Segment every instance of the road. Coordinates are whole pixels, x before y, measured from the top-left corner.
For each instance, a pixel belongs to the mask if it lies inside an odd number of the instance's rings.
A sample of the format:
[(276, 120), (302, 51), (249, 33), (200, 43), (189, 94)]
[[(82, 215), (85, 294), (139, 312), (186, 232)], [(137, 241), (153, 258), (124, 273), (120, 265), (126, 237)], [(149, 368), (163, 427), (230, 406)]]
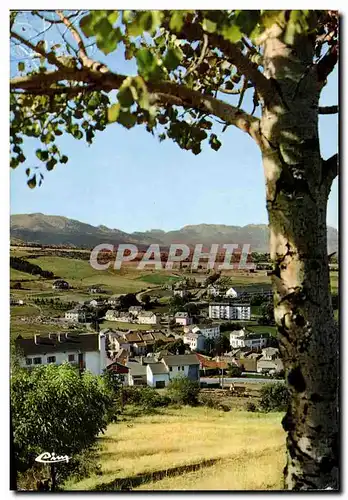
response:
[[(284, 382), (283, 380), (270, 378), (269, 379), (254, 377), (255, 378), (245, 377), (246, 378), (241, 377), (225, 378), (224, 376), (223, 383), (224, 381), (224, 386), (227, 386), (232, 383), (242, 384), (251, 383), (267, 383)], [(214, 384), (221, 382), (221, 378), (216, 378), (200, 377), (200, 381), (201, 383)]]

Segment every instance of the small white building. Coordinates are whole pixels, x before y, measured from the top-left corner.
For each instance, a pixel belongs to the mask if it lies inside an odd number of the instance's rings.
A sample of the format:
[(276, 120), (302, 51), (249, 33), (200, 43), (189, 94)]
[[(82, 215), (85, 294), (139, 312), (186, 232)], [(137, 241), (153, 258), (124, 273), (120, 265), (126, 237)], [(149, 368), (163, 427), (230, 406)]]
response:
[(106, 312), (105, 316), (105, 320), (109, 321), (126, 322), (133, 322), (133, 317), (128, 313), (120, 312), (116, 310), (112, 309), (110, 309)]
[(244, 328), (240, 330), (231, 331), (230, 336), (230, 344), (232, 349), (240, 348), (245, 347), (245, 342), (246, 332)]
[(226, 292), (225, 296), (229, 298), (237, 298), (238, 295), (235, 289), (231, 287), (232, 288), (229, 288)]
[(251, 314), (251, 309), (250, 304), (244, 303), (222, 302), (216, 302), (209, 304), (209, 318), (214, 319), (223, 319), (230, 320), (234, 319), (241, 320), (250, 320)]
[(183, 326), (191, 325), (192, 323), (192, 319), (187, 312), (177, 312), (175, 315), (175, 323)]
[(150, 363), (146, 365), (147, 385), (151, 387), (159, 388), (163, 388), (167, 386), (170, 380), (168, 368), (166, 366), (163, 362), (158, 362), (154, 363)]
[(142, 306), (138, 305), (139, 306), (133, 306), (129, 307), (128, 311), (132, 316), (137, 317), (142, 310), (143, 309)]
[(184, 334), (183, 340), (184, 344), (188, 345), (192, 351), (202, 351), (205, 349), (206, 339), (201, 333), (197, 333), (189, 332), (191, 333)]
[(211, 339), (215, 339), (220, 336), (220, 326), (219, 324), (215, 324), (211, 323), (213, 324), (204, 324), (192, 325), (188, 331), (190, 331), (194, 333), (198, 333), (202, 334), (205, 338)]
[(31, 338), (23, 338), (19, 335), (16, 340), (16, 346), (23, 355), (20, 361), (22, 367), (32, 368), (38, 366), (48, 364), (60, 364), (67, 362), (77, 366), (82, 370), (87, 370), (97, 375), (102, 374), (107, 365), (106, 347), (104, 334), (94, 334), (90, 333), (73, 335), (66, 333), (60, 333), (56, 334), (50, 334), (47, 336), (42, 336), (38, 334)]
[(218, 297), (222, 295), (222, 291), (220, 287), (218, 285), (214, 285), (212, 284), (207, 287), (207, 294), (212, 297)]
[(156, 325), (158, 320), (157, 315), (154, 313), (150, 311), (143, 311), (138, 314), (138, 323), (141, 324), (147, 324)]
[(189, 293), (187, 289), (181, 288), (183, 289), (174, 289), (173, 292), (173, 296), (179, 296), (180, 298), (184, 298), (188, 296)]
[(234, 331), (230, 333), (230, 343), (232, 348), (241, 348), (246, 347), (250, 349), (254, 349), (259, 350), (266, 347), (268, 343), (270, 335), (267, 333), (250, 333), (244, 329)]
[(85, 323), (91, 320), (91, 315), (84, 309), (80, 308), (76, 308), (69, 311), (65, 312), (65, 320), (76, 323)]

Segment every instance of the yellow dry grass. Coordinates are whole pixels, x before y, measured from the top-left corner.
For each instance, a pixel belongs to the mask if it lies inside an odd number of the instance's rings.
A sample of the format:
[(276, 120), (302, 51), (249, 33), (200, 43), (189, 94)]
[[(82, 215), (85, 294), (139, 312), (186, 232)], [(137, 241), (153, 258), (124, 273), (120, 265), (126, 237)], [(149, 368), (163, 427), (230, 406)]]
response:
[(203, 407), (195, 408), (185, 408), (178, 409), (163, 409), (159, 415), (142, 416), (116, 424), (110, 425), (101, 440), (99, 459), (102, 466), (102, 475), (91, 477), (77, 483), (69, 482), (65, 485), (67, 490), (113, 489), (113, 482), (121, 478), (131, 478), (139, 474), (161, 471), (185, 465), (196, 464), (206, 460), (217, 460), (214, 464), (193, 472), (185, 472), (178, 476), (144, 483), (137, 488), (152, 490), (180, 490), (197, 489), (201, 490), (262, 489), (281, 489), (281, 476), (284, 465), (285, 436), (280, 423), (282, 414), (277, 413), (265, 414), (244, 412), (235, 410), (227, 413)]

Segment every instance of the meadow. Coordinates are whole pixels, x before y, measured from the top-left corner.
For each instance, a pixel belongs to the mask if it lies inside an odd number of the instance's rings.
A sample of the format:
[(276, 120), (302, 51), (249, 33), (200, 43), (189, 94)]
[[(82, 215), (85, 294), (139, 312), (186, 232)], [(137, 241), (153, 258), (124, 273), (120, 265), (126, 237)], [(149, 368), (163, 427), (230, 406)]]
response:
[(118, 490), (123, 485), (131, 486), (131, 490), (177, 490), (282, 490), (282, 470), (285, 464), (285, 434), (281, 426), (282, 413), (255, 413), (236, 410), (225, 412), (204, 407), (169, 408), (159, 410), (156, 414), (126, 417), (118, 423), (110, 425), (99, 441), (98, 461), (101, 465), (101, 473), (79, 481), (70, 480), (64, 485), (64, 490), (88, 490), (111, 491)]

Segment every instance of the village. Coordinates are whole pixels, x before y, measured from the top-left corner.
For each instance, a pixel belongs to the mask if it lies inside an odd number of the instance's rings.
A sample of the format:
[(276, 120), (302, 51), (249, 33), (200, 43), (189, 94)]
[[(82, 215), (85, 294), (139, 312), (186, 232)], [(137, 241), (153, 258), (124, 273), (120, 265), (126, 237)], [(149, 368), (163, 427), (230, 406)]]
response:
[[(34, 333), (31, 337), (18, 335), (15, 340), (22, 366), (30, 368), (39, 365), (69, 363), (75, 365), (81, 370), (88, 370), (95, 374), (100, 374), (107, 370), (117, 374), (125, 386), (148, 386), (156, 388), (166, 387), (173, 378), (181, 375), (200, 382), (202, 387), (209, 385), (220, 388), (226, 380), (253, 376), (282, 378), (284, 372), (274, 332), (274, 326), (265, 326), (256, 332), (249, 326), (258, 322), (252, 316), (252, 304), (270, 304), (271, 293), (269, 289), (253, 292), (238, 287), (238, 291), (230, 285), (232, 281), (215, 274), (198, 284), (194, 279), (183, 277), (174, 284), (158, 287), (159, 291), (166, 290), (169, 304), (165, 312), (161, 312), (156, 294), (148, 295), (146, 289), (141, 292), (115, 296), (108, 296), (100, 285), (93, 285), (88, 288), (90, 299), (77, 303), (56, 319), (54, 332)], [(58, 279), (52, 283), (52, 289), (61, 292), (72, 290), (68, 280)], [(11, 297), (11, 306), (24, 306), (24, 300)]]

